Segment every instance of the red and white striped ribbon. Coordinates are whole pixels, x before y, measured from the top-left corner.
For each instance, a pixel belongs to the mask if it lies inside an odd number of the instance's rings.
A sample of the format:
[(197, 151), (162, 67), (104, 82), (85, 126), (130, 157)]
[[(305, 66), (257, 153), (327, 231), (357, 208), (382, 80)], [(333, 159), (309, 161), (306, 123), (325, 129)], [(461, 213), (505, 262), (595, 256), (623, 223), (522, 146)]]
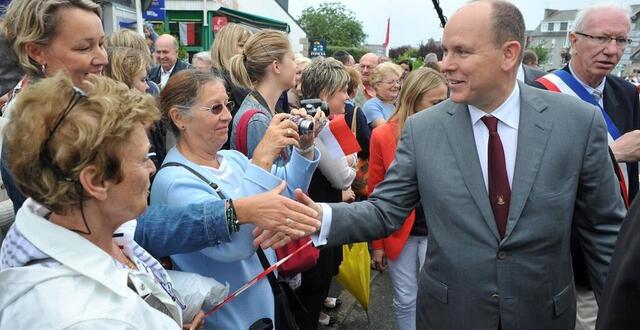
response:
[(265, 278), (268, 274), (272, 272), (285, 262), (291, 257), (303, 249), (307, 247), (312, 244), (311, 240), (305, 244), (301, 246), (296, 250), (287, 256), (263, 271), (248, 282), (232, 293), (227, 296), (221, 303), (215, 306), (209, 310), (205, 312), (205, 318), (216, 312), (226, 304), (255, 284), (259, 281)]

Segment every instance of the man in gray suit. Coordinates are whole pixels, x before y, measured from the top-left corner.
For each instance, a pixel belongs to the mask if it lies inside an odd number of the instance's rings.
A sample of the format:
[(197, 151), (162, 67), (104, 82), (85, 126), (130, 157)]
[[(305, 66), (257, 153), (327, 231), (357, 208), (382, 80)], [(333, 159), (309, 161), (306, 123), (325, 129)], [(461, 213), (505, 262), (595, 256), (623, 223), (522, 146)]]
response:
[(577, 99), (532, 88), (516, 81), (516, 74), (521, 61), (525, 27), (522, 15), (514, 5), (504, 1), (475, 1), (464, 6), (455, 13), (445, 27), (442, 43), (445, 53), (441, 68), (449, 81), (451, 99), (413, 116), (406, 122), (393, 164), (368, 201), (350, 204), (316, 204), (298, 193), (298, 199), (322, 212), (323, 226), (315, 241), (332, 245), (371, 240), (387, 236), (399, 228), (407, 215), (421, 199), (429, 231), (429, 242), (426, 261), (420, 275), (417, 308), (417, 329), (573, 329), (575, 320), (575, 292), (571, 267), (570, 236), (574, 211), (579, 211), (587, 217), (575, 220), (587, 259), (596, 294), (600, 295), (625, 209), (607, 149), (607, 132), (600, 110)]

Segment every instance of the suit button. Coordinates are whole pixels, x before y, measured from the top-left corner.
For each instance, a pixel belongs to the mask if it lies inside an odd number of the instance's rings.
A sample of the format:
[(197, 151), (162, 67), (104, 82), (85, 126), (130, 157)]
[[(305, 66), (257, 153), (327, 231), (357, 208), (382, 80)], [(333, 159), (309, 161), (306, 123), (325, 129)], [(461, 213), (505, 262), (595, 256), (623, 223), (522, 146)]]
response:
[(492, 299), (497, 300), (500, 298), (499, 294), (497, 293), (493, 293), (491, 296)]
[(497, 255), (497, 257), (499, 260), (503, 260), (507, 257), (507, 253), (503, 251), (499, 251)]

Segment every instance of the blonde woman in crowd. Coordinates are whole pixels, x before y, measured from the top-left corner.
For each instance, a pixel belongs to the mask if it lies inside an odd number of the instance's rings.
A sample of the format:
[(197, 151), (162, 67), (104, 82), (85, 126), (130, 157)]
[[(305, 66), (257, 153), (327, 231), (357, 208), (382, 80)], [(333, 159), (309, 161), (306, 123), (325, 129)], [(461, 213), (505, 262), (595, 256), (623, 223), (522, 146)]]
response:
[[(229, 23), (217, 32), (211, 48), (211, 64), (213, 71), (218, 73), (225, 80), (230, 97), (234, 104), (232, 109), (230, 109), (233, 118), (250, 90), (251, 89), (235, 84), (231, 78), (229, 72), (229, 64), (232, 57), (237, 54), (242, 54), (242, 49), (252, 33), (244, 27), (238, 24), (233, 23)], [(231, 134), (233, 130), (229, 129), (229, 137), (221, 149), (230, 149)]]
[(376, 96), (365, 103), (362, 109), (367, 119), (367, 122), (372, 129), (386, 122), (395, 109), (395, 103), (400, 91), (401, 81), (403, 70), (399, 65), (391, 62), (384, 62), (377, 65), (371, 76), (371, 84), (376, 92)]
[[(388, 267), (394, 289), (393, 303), (399, 330), (416, 330), (416, 302), (418, 287), (417, 281), (419, 272), (425, 260), (427, 244), (427, 230), (424, 213), (421, 207), (417, 207), (409, 216), (400, 229), (386, 239), (373, 241), (373, 263), (376, 268), (382, 270)], [(368, 189), (370, 194), (376, 186), (383, 179), (387, 170), (395, 158), (396, 147), (405, 122), (409, 116), (428, 108), (446, 99), (447, 95), (447, 82), (443, 75), (429, 68), (421, 68), (411, 72), (408, 76), (399, 95), (398, 106), (387, 122), (373, 130), (370, 148)]]
[[(123, 47), (136, 49), (142, 53), (146, 59), (145, 60), (146, 66), (145, 71), (147, 72), (153, 62), (153, 58), (146, 43), (144, 38), (140, 34), (128, 29), (122, 29), (105, 38), (104, 47), (108, 48), (117, 47)], [(145, 78), (145, 82), (148, 87), (145, 92), (158, 97), (160, 89), (156, 83)]]
[(311, 59), (308, 58), (299, 54), (296, 54), (295, 60), (296, 66), (295, 79), (295, 87), (288, 90), (287, 95), (288, 103), (290, 108), (300, 108), (301, 93), (301, 89), (300, 78), (304, 69), (305, 69), (307, 65), (311, 63)]
[(148, 87), (146, 78), (147, 74), (147, 69), (149, 65), (149, 61), (147, 56), (139, 50), (133, 48), (121, 47), (112, 47), (107, 49), (108, 58), (109, 60), (103, 71), (104, 75), (118, 81), (125, 83), (128, 87), (139, 91), (144, 94)]
[[(296, 68), (293, 51), (286, 35), (282, 32), (271, 30), (262, 30), (251, 37), (244, 46), (242, 54), (235, 55), (231, 58), (230, 67), (231, 78), (234, 84), (245, 88), (251, 91), (244, 100), (235, 116), (232, 123), (231, 148), (243, 152), (251, 159), (254, 150), (264, 135), (268, 126), (276, 112), (276, 104), (281, 95), (286, 91), (294, 87)], [(314, 138), (313, 134), (304, 134), (300, 136), (302, 147), (296, 151), (311, 159), (313, 150), (310, 143)], [(245, 136), (238, 136), (237, 126), (245, 112), (253, 109), (257, 110), (248, 121)], [(280, 166), (285, 164), (291, 157), (291, 148), (283, 149), (282, 155), (276, 163)], [(299, 132), (295, 130), (288, 134), (297, 138)], [(239, 146), (236, 141), (244, 141), (245, 146)], [(322, 111), (317, 111), (318, 118), (323, 115)], [(309, 115), (307, 120), (313, 120)]]

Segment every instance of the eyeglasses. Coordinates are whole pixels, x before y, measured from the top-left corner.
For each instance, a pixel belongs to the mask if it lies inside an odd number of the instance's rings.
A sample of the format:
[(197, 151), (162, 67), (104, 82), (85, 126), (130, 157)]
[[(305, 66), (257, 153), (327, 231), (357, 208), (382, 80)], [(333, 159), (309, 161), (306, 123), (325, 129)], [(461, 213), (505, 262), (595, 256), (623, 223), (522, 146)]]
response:
[[(235, 102), (231, 101), (226, 101), (228, 102), (213, 104), (212, 106), (208, 107), (199, 107), (200, 110), (207, 111), (214, 115), (219, 115), (225, 107), (229, 110), (233, 109), (235, 105)], [(191, 108), (190, 107), (184, 106), (178, 106), (178, 108), (187, 109)]]
[[(84, 93), (78, 89), (74, 87), (72, 96), (64, 110), (60, 113), (55, 122), (48, 136), (44, 142), (41, 149), (40, 153), (41, 161), (44, 163), (53, 165), (52, 160), (49, 154), (48, 150), (48, 146), (53, 136), (58, 128), (66, 117), (75, 106), (81, 99), (85, 97)], [(56, 170), (55, 165), (52, 169)]]
[(575, 34), (586, 37), (593, 41), (595, 44), (603, 46), (607, 44), (611, 41), (615, 41), (617, 47), (622, 48), (626, 47), (626, 46), (632, 42), (632, 40), (627, 38), (621, 37), (598, 36), (595, 36), (579, 32), (574, 32)]
[(401, 83), (401, 81), (399, 80), (391, 80), (387, 81), (383, 81), (381, 82), (387, 84), (392, 85), (396, 84), (400, 85)]

